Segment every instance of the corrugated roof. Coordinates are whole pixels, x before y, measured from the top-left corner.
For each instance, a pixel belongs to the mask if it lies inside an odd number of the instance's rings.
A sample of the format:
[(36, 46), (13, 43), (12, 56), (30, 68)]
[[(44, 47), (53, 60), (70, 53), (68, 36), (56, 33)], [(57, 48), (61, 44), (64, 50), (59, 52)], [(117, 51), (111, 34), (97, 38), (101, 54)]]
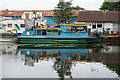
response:
[(120, 21), (120, 11), (79, 11), (78, 18), (78, 22), (116, 22)]
[(0, 15), (2, 16), (6, 16), (10, 17), (11, 16), (20, 16), (24, 13), (20, 11), (0, 11)]

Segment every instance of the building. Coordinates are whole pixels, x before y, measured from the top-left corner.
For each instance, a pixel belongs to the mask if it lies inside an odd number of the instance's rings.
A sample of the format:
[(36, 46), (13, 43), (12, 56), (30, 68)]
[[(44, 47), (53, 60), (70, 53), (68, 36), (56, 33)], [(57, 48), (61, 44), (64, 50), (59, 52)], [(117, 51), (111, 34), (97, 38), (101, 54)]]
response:
[[(12, 19), (22, 19), (29, 20), (34, 19), (35, 15), (33, 14), (35, 13), (37, 18), (39, 18), (39, 22), (41, 18), (42, 21), (45, 20), (46, 24), (51, 25), (59, 25), (53, 20), (51, 19), (56, 17), (54, 17), (54, 14), (52, 10), (3, 10), (5, 11), (0, 11), (0, 17), (4, 18), (3, 19), (3, 20)], [(76, 16), (76, 21), (74, 22), (78, 22), (77, 21), (78, 16), (77, 18), (79, 10), (72, 10), (77, 13), (73, 16)]]
[(104, 32), (115, 33), (120, 33), (120, 11), (79, 11), (78, 18), (78, 22), (85, 22), (89, 24), (90, 24), (92, 25), (88, 27), (90, 32), (98, 31), (102, 32), (106, 31)]
[(120, 0), (104, 0), (104, 2), (119, 2)]
[(39, 11), (34, 11), (30, 10), (32, 11), (23, 11), (23, 13), (21, 17), (21, 18), (25, 20), (25, 23), (26, 27), (30, 28), (31, 27), (37, 24), (39, 25), (43, 24), (41, 25), (46, 25), (47, 23), (46, 24), (47, 20), (45, 20), (43, 16), (43, 12)]

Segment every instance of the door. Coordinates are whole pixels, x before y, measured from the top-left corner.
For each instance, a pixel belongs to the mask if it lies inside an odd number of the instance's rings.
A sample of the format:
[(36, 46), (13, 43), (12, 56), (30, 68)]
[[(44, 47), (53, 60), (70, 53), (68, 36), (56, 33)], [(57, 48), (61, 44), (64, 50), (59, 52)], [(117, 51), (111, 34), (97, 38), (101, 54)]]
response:
[(29, 13), (26, 13), (25, 15), (25, 19), (29, 19)]

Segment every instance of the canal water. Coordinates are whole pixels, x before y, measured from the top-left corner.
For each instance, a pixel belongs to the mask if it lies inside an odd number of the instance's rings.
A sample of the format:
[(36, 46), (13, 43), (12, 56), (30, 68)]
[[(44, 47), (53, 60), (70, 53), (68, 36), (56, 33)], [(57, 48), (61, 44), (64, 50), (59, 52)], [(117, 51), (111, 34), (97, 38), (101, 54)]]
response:
[(118, 78), (120, 74), (120, 58), (119, 60), (120, 54), (120, 45), (105, 45), (102, 47), (96, 48), (98, 47), (80, 48), (52, 48), (47, 49), (43, 48), (36, 48), (32, 47), (28, 48), (20, 48), (18, 44), (10, 42), (0, 42), (0, 53), (1, 51), (0, 58), (0, 65), (1, 63), (0, 70), (0, 74), (2, 77), (3, 78)]

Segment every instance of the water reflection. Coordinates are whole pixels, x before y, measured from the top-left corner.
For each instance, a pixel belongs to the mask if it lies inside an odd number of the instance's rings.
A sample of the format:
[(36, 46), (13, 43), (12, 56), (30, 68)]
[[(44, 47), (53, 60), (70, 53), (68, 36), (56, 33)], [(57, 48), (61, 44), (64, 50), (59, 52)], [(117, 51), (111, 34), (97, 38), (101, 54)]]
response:
[[(120, 69), (119, 71), (120, 66), (119, 59), (118, 57), (120, 56), (119, 51), (120, 53), (120, 46), (105, 46), (101, 48), (79, 48), (75, 49), (63, 48), (50, 49), (38, 48), (22, 48), (18, 47), (18, 45), (13, 43), (4, 43), (3, 46), (2, 50), (3, 56), (3, 62), (6, 63), (2, 66), (10, 65), (14, 66), (18, 66), (17, 70), (18, 69), (20, 68), (22, 70), (16, 71), (15, 71), (14, 70), (14, 68), (10, 70), (6, 70), (3, 73), (3, 76), (6, 77), (16, 77), (16, 76), (9, 74), (12, 72), (10, 71), (13, 69), (13, 73), (16, 72), (17, 77), (18, 78), (22, 77), (27, 78), (25, 77), (38, 78), (45, 78), (46, 76), (49, 78), (62, 78), (60, 79), (69, 78), (114, 78), (118, 77), (119, 74), (120, 76)], [(26, 74), (24, 76), (20, 75), (22, 74)], [(14, 61), (14, 65), (9, 63), (13, 63)], [(36, 75), (35, 71), (36, 69), (37, 73)], [(7, 67), (7, 69), (9, 69), (9, 67)], [(12, 62), (9, 61), (12, 60)], [(23, 64), (24, 66), (24, 67), (22, 66)], [(6, 67), (4, 68), (6, 69)], [(97, 76), (94, 76), (95, 75)]]
[[(17, 51), (17, 54), (24, 55), (25, 59), (24, 58), (25, 62), (25, 65), (32, 66), (36, 65), (35, 64), (36, 62), (37, 64), (39, 60), (40, 61), (47, 60), (45, 61), (54, 60), (65, 60), (70, 62), (79, 61), (87, 61), (88, 57), (88, 49), (19, 49), (19, 51)], [(23, 61), (23, 58), (22, 59)]]
[(71, 70), (73, 63), (70, 61), (62, 61), (64, 60), (60, 61), (62, 60), (59, 60), (55, 61), (53, 66), (54, 70), (56, 70), (60, 78), (63, 79), (66, 77), (64, 76), (70, 76), (68, 77), (72, 78), (72, 76), (71, 72), (72, 74)]

